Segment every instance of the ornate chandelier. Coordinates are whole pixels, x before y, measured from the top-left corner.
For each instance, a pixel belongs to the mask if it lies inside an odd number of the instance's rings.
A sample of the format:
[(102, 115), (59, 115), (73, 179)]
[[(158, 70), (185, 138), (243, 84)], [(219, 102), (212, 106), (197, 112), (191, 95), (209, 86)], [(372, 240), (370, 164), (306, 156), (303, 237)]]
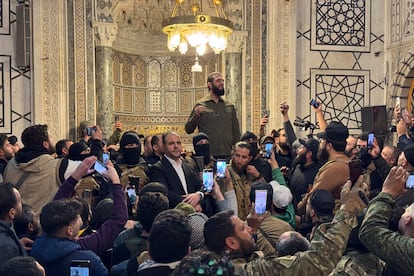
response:
[(226, 18), (222, 5), (222, 0), (207, 0), (203, 1), (215, 7), (216, 16), (207, 15), (203, 13), (202, 4), (203, 0), (191, 0), (191, 15), (177, 15), (178, 10), (186, 12), (180, 7), (186, 0), (176, 0), (176, 2), (170, 18), (164, 20), (162, 30), (164, 33), (168, 35), (168, 41), (167, 46), (170, 51), (175, 51), (177, 48), (181, 54), (185, 54), (188, 49), (188, 45), (195, 48), (198, 55), (203, 55), (207, 48), (207, 44), (217, 54), (226, 49), (227, 47), (227, 36), (233, 32), (233, 23)]

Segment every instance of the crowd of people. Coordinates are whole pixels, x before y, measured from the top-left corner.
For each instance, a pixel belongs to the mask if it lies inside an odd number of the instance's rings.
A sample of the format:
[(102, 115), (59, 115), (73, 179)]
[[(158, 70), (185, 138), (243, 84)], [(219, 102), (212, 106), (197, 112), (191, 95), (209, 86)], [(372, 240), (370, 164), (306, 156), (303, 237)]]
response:
[[(381, 136), (368, 140), (368, 134), (350, 135), (346, 126), (340, 122), (325, 122), (322, 103), (313, 107), (320, 130), (316, 135), (297, 136), (289, 118), (289, 104), (282, 103), (283, 128), (266, 132), (268, 113), (260, 120), (261, 131), (257, 134), (250, 131), (241, 134), (234, 106), (224, 99), (224, 80), (218, 72), (208, 75), (207, 84), (210, 95), (196, 103), (185, 127), (188, 133), (199, 132), (193, 135), (193, 152), (184, 152), (179, 133), (169, 132), (144, 137), (131, 130), (123, 131), (121, 122), (116, 122), (114, 133), (105, 140), (99, 126), (87, 121), (80, 123), (78, 142), (66, 139), (54, 143), (46, 125), (33, 125), (23, 131), (20, 145), (16, 137), (0, 134), (0, 243), (0, 275), (258, 275), (413, 275), (414, 211), (414, 189), (409, 185), (414, 183), (414, 129), (412, 114), (396, 105), (398, 145), (385, 144)], [(216, 174), (219, 162), (227, 165)]]

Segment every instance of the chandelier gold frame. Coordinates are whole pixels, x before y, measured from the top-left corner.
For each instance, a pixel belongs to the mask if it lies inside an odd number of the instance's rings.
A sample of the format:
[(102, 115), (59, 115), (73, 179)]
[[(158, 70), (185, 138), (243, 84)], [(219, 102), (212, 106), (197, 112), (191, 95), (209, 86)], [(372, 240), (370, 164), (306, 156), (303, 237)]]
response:
[(193, 15), (176, 16), (179, 6), (186, 0), (177, 0), (170, 18), (164, 20), (162, 30), (168, 37), (167, 47), (170, 51), (174, 51), (178, 48), (181, 54), (185, 54), (188, 49), (188, 44), (192, 47), (196, 48), (196, 53), (201, 56), (205, 53), (207, 45), (217, 54), (226, 49), (227, 47), (227, 36), (233, 32), (233, 23), (226, 18), (222, 5), (222, 0), (210, 0), (214, 6), (216, 12), (216, 16), (204, 14), (200, 8), (201, 1), (192, 1), (191, 8)]

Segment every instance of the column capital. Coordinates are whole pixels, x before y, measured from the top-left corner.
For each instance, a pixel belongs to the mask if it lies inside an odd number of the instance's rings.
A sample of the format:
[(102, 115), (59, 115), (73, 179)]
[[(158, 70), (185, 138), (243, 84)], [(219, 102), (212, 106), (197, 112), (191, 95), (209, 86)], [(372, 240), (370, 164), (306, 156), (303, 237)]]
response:
[(241, 50), (243, 46), (243, 42), (244, 42), (248, 34), (248, 32), (246, 31), (233, 31), (233, 33), (232, 34), (228, 36), (228, 46), (226, 50), (226, 53), (241, 53)]
[(96, 46), (101, 46), (112, 47), (112, 44), (116, 37), (118, 27), (116, 23), (112, 23), (100, 22), (95, 21), (94, 23), (93, 21), (93, 27), (94, 29)]

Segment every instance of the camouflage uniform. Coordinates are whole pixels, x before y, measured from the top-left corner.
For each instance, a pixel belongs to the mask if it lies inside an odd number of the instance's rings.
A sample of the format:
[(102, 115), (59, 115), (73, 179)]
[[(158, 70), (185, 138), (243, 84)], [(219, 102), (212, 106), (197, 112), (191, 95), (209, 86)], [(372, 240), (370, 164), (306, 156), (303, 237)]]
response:
[(353, 250), (343, 255), (335, 269), (328, 275), (333, 276), (343, 276), (347, 275), (352, 276), (356, 276), (381, 275), (381, 272), (384, 266), (383, 262), (373, 254), (368, 252), (361, 253), (361, 252), (357, 250)]
[(251, 187), (253, 182), (251, 181), (245, 173), (243, 173), (240, 175), (234, 171), (230, 165), (228, 165), (227, 168), (229, 170), (232, 180), (234, 188), (236, 194), (238, 209), (238, 217), (242, 220), (246, 220), (247, 216), (250, 212), (251, 206), (250, 198), (249, 198)]
[(311, 247), (308, 251), (300, 252), (293, 256), (275, 257), (258, 258), (247, 263), (245, 269), (248, 275), (326, 275), (333, 270), (341, 256), (347, 244), (348, 238), (351, 231), (357, 224), (357, 218), (353, 215), (343, 210), (339, 210), (331, 223), (322, 224), (315, 233), (315, 236), (311, 243)]
[(359, 237), (362, 243), (374, 254), (386, 262), (388, 266), (389, 266), (400, 274), (409, 275), (414, 275), (414, 238), (402, 235), (389, 229), (389, 221), (392, 211), (395, 206), (395, 202), (390, 195), (381, 192), (378, 196), (373, 199), (370, 203), (361, 227), (359, 233)]
[(129, 181), (128, 177), (131, 176), (139, 177), (139, 191), (145, 185), (149, 182), (149, 179), (145, 172), (146, 168), (147, 168), (146, 164), (137, 164), (133, 165), (123, 164), (117, 163), (116, 165), (120, 170), (121, 171), (120, 176), (120, 180), (121, 184), (124, 189), (128, 185)]

